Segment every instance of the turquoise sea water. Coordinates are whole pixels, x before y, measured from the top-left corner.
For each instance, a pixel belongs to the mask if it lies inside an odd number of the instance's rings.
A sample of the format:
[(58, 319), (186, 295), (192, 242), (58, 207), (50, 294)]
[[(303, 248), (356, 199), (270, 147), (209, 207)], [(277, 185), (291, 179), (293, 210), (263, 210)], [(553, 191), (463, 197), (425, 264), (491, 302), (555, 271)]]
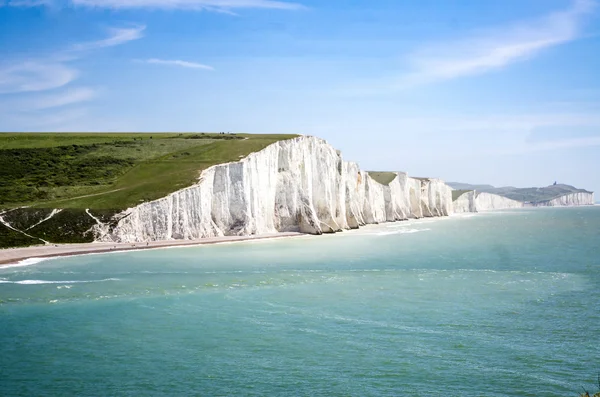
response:
[(523, 210), (377, 225), (337, 235), (62, 258), (33, 265), (0, 269), (0, 396), (72, 396), (160, 395), (239, 396), (576, 396), (583, 385), (592, 392), (600, 364), (600, 207)]

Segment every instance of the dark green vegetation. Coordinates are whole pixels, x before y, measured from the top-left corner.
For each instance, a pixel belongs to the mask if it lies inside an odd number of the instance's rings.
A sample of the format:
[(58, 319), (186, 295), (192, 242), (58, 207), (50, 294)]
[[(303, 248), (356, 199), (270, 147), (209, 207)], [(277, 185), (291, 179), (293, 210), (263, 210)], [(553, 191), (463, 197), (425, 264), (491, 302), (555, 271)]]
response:
[[(68, 187), (78, 187), (84, 191), (86, 187), (95, 187), (109, 184), (117, 177), (125, 172), (134, 165), (135, 157), (121, 158), (103, 153), (96, 144), (83, 146), (75, 145), (45, 148), (0, 149), (0, 204), (4, 205), (13, 203), (42, 201), (59, 197), (63, 194), (68, 194)], [(122, 142), (128, 144), (131, 142)]]
[(85, 210), (79, 209), (70, 209), (62, 211), (46, 221), (28, 230), (28, 233), (35, 236), (54, 243), (80, 243), (91, 242), (94, 240), (94, 236), (90, 229), (96, 224), (95, 220), (85, 213)]
[(2, 215), (3, 219), (16, 229), (27, 232), (32, 227), (36, 225), (52, 214), (52, 209), (44, 209), (22, 208), (18, 208), (6, 212)]
[(464, 194), (469, 192), (473, 190), (460, 189), (462, 190), (453, 190), (452, 193), (452, 201), (456, 201), (458, 198)]
[(461, 183), (450, 182), (446, 183), (454, 189), (463, 190), (475, 190), (478, 192), (484, 192), (496, 194), (511, 199), (523, 202), (541, 202), (553, 199), (571, 193), (592, 193), (583, 189), (578, 189), (572, 186), (563, 184), (558, 184), (540, 188), (527, 188), (501, 187), (497, 188), (490, 185), (472, 185)]
[(379, 172), (369, 171), (367, 174), (377, 182), (386, 186), (393, 181), (397, 174), (393, 172)]
[(34, 238), (29, 237), (19, 232), (13, 230), (0, 223), (0, 248), (5, 248), (21, 246), (26, 246), (38, 244), (42, 244), (42, 241)]
[[(116, 213), (145, 201), (154, 200), (195, 183), (203, 170), (213, 165), (238, 160), (275, 142), (295, 137), (295, 135), (266, 135), (203, 133), (118, 134), (98, 133), (2, 133), (0, 137), (0, 209), (11, 209), (25, 206), (30, 207), (2, 215), (9, 223), (20, 230), (30, 229), (26, 233), (53, 242), (85, 242), (94, 239), (89, 231), (95, 222), (84, 210), (89, 209), (99, 218), (106, 220)], [(1, 234), (0, 246), (15, 245), (28, 245), (32, 242), (25, 236), (6, 231)], [(31, 227), (48, 216), (55, 207), (65, 210), (37, 226)]]

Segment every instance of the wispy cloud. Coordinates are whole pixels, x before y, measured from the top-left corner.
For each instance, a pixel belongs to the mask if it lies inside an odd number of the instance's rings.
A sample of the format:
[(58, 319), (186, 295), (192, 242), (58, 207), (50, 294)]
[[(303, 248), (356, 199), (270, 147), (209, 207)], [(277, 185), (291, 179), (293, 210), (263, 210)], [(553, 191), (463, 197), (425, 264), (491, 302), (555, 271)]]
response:
[(0, 65), (0, 94), (24, 92), (29, 92), (50, 90), (64, 86), (75, 80), (80, 73), (75, 69), (62, 63), (42, 61), (25, 61), (2, 67)]
[(30, 131), (49, 130), (56, 126), (59, 127), (66, 124), (75, 122), (89, 116), (88, 109), (77, 107), (71, 107), (67, 108), (63, 108), (50, 112), (11, 113), (3, 117), (3, 123), (2, 127), (7, 126), (16, 126), (7, 130)]
[(16, 99), (12, 98), (5, 100), (0, 100), (0, 114), (4, 117), (5, 115), (20, 116), (24, 119), (29, 119), (36, 118), (43, 112), (49, 109), (55, 112), (61, 109), (93, 100), (99, 95), (100, 90), (89, 87), (76, 87), (59, 90), (49, 94), (45, 94), (18, 96)]
[(73, 66), (75, 61), (91, 55), (91, 51), (123, 44), (142, 37), (145, 26), (137, 26), (128, 28), (111, 28), (108, 35), (104, 39), (76, 44), (66, 49), (56, 51), (49, 55), (41, 56), (36, 59), (18, 60), (0, 60), (0, 119), (5, 123), (23, 126), (23, 131), (39, 125), (59, 124), (77, 117), (87, 109), (80, 108), (73, 112), (69, 111), (75, 106), (95, 99), (99, 93), (98, 89), (87, 87), (75, 87), (67, 88), (80, 76), (80, 71)]
[(100, 40), (76, 44), (72, 47), (72, 51), (87, 51), (102, 48), (115, 46), (139, 39), (143, 37), (143, 33), (147, 26), (142, 25), (129, 28), (109, 28), (109, 37)]
[(37, 110), (54, 108), (86, 102), (96, 98), (98, 94), (98, 90), (88, 87), (79, 87), (65, 90), (58, 93), (40, 96), (24, 103), (28, 109), (35, 109)]
[(395, 88), (401, 88), (463, 77), (505, 67), (513, 63), (533, 57), (543, 50), (577, 39), (580, 35), (582, 26), (586, 16), (594, 10), (596, 3), (592, 0), (574, 0), (570, 8), (562, 11), (555, 12), (537, 19), (482, 32), (477, 32), (474, 37), (428, 46), (417, 51), (408, 57), (411, 70), (396, 81)]
[(148, 59), (142, 62), (153, 64), (172, 66), (175, 66), (195, 69), (214, 70), (214, 68), (208, 65), (193, 62), (178, 60), (165, 60), (153, 58), (152, 59)]
[(6, 0), (8, 1), (2, 0), (0, 3), (0, 7), (4, 6), (19, 7), (28, 8), (26, 7), (49, 6), (53, 4), (52, 0)]
[(202, 10), (232, 13), (230, 11), (236, 9), (253, 8), (291, 10), (296, 10), (306, 8), (302, 5), (294, 2), (275, 0), (0, 0), (0, 6), (26, 7), (63, 5), (68, 4), (74, 6), (117, 9), (137, 9), (141, 8), (160, 9), (167, 9)]
[(0, 62), (0, 94), (43, 91), (50, 90), (62, 87), (77, 79), (80, 71), (69, 65), (69, 61), (81, 58), (86, 51), (119, 45), (142, 37), (145, 26), (139, 26), (131, 28), (113, 28), (109, 29), (110, 36), (100, 40), (76, 44), (66, 51), (59, 51), (49, 57), (22, 61)]
[(72, 3), (76, 5), (106, 8), (145, 8), (168, 9), (185, 9), (196, 10), (257, 8), (293, 10), (303, 8), (300, 4), (285, 1), (267, 0), (72, 0)]

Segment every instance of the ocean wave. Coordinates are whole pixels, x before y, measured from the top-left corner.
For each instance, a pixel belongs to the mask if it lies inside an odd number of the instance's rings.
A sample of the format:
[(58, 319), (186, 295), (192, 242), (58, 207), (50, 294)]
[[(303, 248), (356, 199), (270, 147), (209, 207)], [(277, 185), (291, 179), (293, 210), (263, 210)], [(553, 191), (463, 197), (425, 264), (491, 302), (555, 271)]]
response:
[(18, 262), (13, 264), (10, 264), (0, 265), (0, 270), (2, 269), (15, 267), (30, 266), (50, 259), (52, 258), (37, 258), (33, 257), (35, 258), (29, 258)]
[(391, 235), (400, 234), (410, 234), (417, 233), (425, 231), (430, 231), (431, 229), (426, 228), (424, 229), (405, 229), (390, 231), (385, 231), (374, 233), (372, 234), (379, 236)]
[(96, 280), (64, 280), (66, 281), (60, 280), (24, 280), (14, 281), (4, 280), (0, 280), (0, 283), (16, 284), (25, 285), (32, 285), (55, 284), (67, 284), (88, 283), (92, 283), (112, 281), (121, 281), (117, 278), (106, 278), (108, 279)]

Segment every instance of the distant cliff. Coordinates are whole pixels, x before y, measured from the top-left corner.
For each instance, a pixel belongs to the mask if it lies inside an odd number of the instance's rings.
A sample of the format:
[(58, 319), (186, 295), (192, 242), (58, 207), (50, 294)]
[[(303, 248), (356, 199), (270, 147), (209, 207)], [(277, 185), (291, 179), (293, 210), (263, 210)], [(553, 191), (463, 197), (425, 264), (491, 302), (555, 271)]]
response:
[(528, 206), (567, 206), (590, 205), (594, 205), (594, 193), (589, 191), (564, 184), (556, 184), (540, 188), (534, 188), (496, 187), (489, 185), (472, 185), (463, 183), (449, 182), (448, 185), (457, 190), (474, 190), (480, 192), (493, 194), (517, 201), (521, 202)]
[(550, 200), (530, 203), (531, 206), (536, 206), (540, 207), (545, 206), (574, 206), (593, 205), (595, 204), (594, 197), (594, 193), (590, 192), (573, 193), (564, 195)]
[(482, 192), (482, 193), (474, 191), (469, 191), (460, 195), (453, 203), (453, 209), (455, 213), (476, 212), (507, 209), (520, 208), (524, 206), (524, 204), (518, 201), (509, 199), (498, 195)]

